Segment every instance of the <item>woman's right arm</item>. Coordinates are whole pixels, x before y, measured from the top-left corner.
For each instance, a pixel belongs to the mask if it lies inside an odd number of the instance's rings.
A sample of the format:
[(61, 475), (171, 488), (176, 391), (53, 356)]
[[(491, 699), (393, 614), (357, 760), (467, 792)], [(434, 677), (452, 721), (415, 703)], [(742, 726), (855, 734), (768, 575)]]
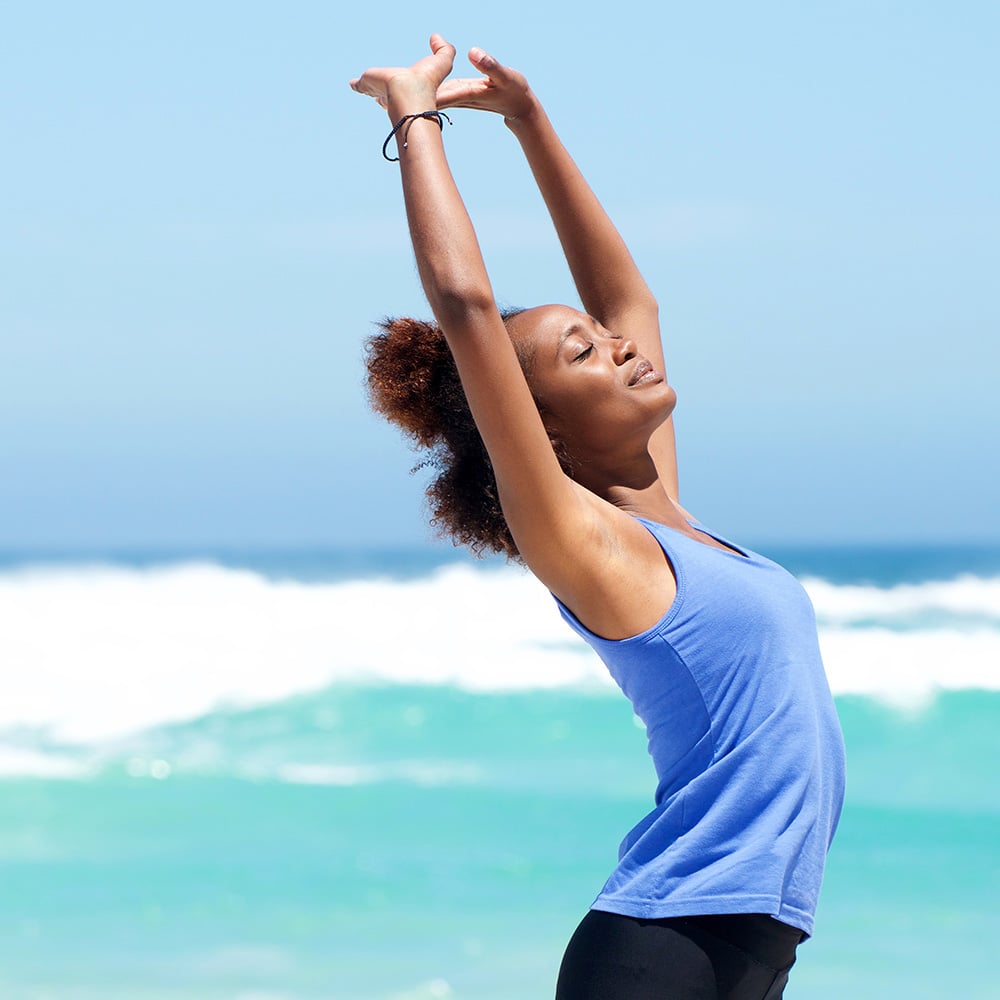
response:
[[(589, 543), (573, 565), (581, 580), (603, 571), (603, 551), (610, 542), (594, 497), (567, 478), (561, 470), (497, 308), (473, 227), (447, 164), (441, 132), (435, 121), (418, 118), (411, 123), (404, 142), (397, 132), (400, 166), (407, 217), (420, 277), (429, 302), (452, 351), (473, 416), (493, 464), (505, 517), (523, 558), (543, 582), (562, 595), (577, 583), (568, 575), (566, 554), (579, 551), (582, 539)], [(408, 69), (394, 68), (371, 69), (350, 84), (357, 92), (372, 96), (388, 111), (391, 122), (435, 108), (436, 88), (449, 72), (455, 50), (436, 34), (431, 40), (433, 54)]]

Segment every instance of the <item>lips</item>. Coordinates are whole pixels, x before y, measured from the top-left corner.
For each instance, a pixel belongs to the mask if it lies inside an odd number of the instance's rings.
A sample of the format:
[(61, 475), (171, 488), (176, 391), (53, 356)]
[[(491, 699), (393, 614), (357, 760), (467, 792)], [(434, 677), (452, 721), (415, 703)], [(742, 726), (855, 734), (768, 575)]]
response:
[(640, 358), (637, 363), (628, 382), (628, 386), (633, 386), (639, 382), (643, 377), (655, 371), (649, 361), (644, 358)]

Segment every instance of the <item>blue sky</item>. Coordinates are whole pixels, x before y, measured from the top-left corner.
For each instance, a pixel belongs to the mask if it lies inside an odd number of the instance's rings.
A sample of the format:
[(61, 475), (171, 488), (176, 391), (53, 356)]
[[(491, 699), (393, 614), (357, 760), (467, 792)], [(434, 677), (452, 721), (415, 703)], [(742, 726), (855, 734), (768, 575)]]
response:
[[(382, 314), (426, 313), (404, 227), (396, 168), (380, 160), (385, 116), (346, 86), (367, 65), (413, 61), (438, 29), (464, 51), (478, 43), (527, 73), (571, 149), (624, 233), (661, 303), (670, 378), (677, 388), (683, 502), (705, 521), (749, 543), (1000, 539), (998, 451), (1000, 136), (995, 126), (1000, 10), (994, 3), (662, 4), (489, 7), (445, 2), (426, 8), (392, 2), (355, 9), (331, 4), (19, 5), (0, 14), (0, 267), (0, 548), (417, 543), (427, 541), (412, 453), (367, 411), (361, 386), (360, 344)], [(459, 111), (445, 141), (480, 235), (496, 292), (508, 305), (577, 300), (517, 145), (495, 117)]]

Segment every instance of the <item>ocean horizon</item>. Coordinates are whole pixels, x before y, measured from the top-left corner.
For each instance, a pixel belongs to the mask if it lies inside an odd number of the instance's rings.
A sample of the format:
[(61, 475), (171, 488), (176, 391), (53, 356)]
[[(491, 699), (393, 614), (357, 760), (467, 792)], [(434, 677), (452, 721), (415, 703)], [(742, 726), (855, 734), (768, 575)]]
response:
[[(596, 656), (565, 628), (549, 595), (523, 570), (494, 559), (477, 562), (450, 548), (152, 547), (108, 550), (0, 549), (0, 872), (0, 995), (7, 1000), (408, 1000), (550, 998), (564, 945), (614, 865), (619, 839), (651, 806), (655, 781), (642, 730)], [(789, 999), (995, 997), (988, 951), (1000, 928), (995, 908), (1000, 876), (1000, 544), (769, 547), (762, 550), (800, 577), (816, 608), (823, 654), (848, 744), (848, 799), (831, 855), (813, 939), (802, 946), (786, 995)]]

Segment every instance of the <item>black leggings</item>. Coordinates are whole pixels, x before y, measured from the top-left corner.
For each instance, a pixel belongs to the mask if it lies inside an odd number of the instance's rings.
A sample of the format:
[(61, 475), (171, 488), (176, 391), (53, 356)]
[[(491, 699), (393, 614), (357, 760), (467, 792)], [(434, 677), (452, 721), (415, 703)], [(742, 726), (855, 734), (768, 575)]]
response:
[(764, 914), (747, 914), (645, 919), (591, 910), (578, 926), (567, 947), (558, 978), (556, 1000), (780, 1000), (803, 933)]

